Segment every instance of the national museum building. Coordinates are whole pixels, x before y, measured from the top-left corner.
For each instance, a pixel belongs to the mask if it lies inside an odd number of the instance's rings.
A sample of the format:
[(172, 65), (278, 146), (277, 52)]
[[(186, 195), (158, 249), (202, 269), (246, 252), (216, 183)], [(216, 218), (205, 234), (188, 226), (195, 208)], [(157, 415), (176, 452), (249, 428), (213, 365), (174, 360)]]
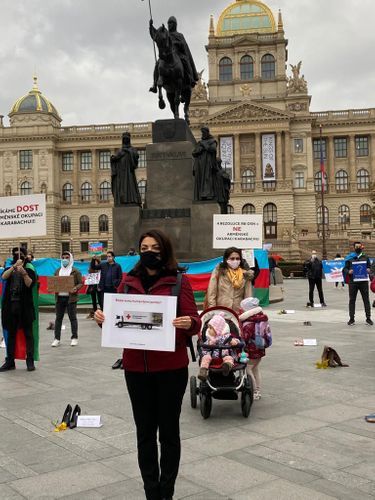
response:
[[(316, 248), (320, 252), (323, 223), (327, 240), (328, 256), (332, 258), (337, 251), (345, 253), (354, 239), (366, 240), (366, 248), (374, 251), (371, 188), (375, 173), (375, 108), (311, 112), (308, 84), (301, 72), (301, 62), (295, 61), (287, 68), (288, 52), (281, 13), (276, 17), (266, 5), (258, 1), (237, 0), (226, 8), (216, 21), (211, 16), (206, 48), (208, 56), (207, 85), (203, 74), (193, 92), (190, 110), (192, 130), (196, 138), (200, 138), (200, 127), (207, 124), (218, 143), (218, 151), (223, 165), (232, 177), (233, 185), (229, 208), (232, 213), (263, 214), (265, 242), (273, 242), (273, 249), (285, 257), (305, 258), (308, 249)], [(47, 193), (48, 236), (23, 241), (38, 257), (59, 255), (62, 250), (71, 249), (76, 258), (87, 257), (88, 242), (102, 241), (110, 249), (112, 245), (112, 206), (110, 157), (120, 146), (123, 131), (131, 132), (133, 145), (138, 148), (140, 157), (137, 175), (139, 189), (143, 199), (147, 188), (147, 170), (146, 145), (152, 141), (151, 123), (104, 124), (83, 126), (62, 126), (58, 111), (39, 89), (36, 79), (30, 92), (16, 101), (9, 113), (10, 125), (6, 127), (0, 120), (0, 196)], [(3, 260), (15, 242), (1, 240), (0, 256)], [(324, 207), (321, 196), (322, 182), (321, 155), (324, 159), (325, 171), (323, 177)]]

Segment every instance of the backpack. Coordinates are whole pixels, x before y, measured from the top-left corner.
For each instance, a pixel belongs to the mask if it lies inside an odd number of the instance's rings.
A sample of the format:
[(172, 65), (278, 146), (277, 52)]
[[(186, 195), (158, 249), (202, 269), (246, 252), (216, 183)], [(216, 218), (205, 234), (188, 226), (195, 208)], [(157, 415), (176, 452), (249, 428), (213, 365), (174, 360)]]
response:
[(270, 326), (268, 321), (261, 321), (255, 323), (255, 327), (254, 338), (252, 341), (255, 345), (256, 348), (261, 349), (266, 349), (272, 345), (272, 336)]

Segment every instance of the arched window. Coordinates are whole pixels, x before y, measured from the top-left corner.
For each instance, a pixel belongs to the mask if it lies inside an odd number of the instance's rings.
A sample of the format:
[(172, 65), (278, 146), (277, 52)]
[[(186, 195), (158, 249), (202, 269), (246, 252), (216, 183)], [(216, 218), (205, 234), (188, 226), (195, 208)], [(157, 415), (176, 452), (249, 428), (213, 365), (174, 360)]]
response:
[(83, 233), (89, 233), (90, 229), (90, 224), (89, 217), (86, 215), (82, 215), (84, 216), (81, 216), (79, 221), (80, 227), (80, 232)]
[[(322, 189), (322, 180), (321, 182), (322, 176), (320, 171), (316, 173), (314, 177), (314, 182), (315, 192), (316, 192), (320, 193)], [(326, 172), (324, 172), (324, 192), (327, 192), (328, 187), (327, 176)]]
[(70, 233), (71, 231), (71, 222), (69, 217), (65, 215), (61, 219), (61, 233)]
[(343, 229), (347, 228), (346, 227), (350, 222), (350, 211), (349, 206), (345, 205), (341, 205), (338, 210), (338, 220), (339, 226)]
[[(324, 208), (324, 224), (327, 226), (329, 223), (329, 212), (327, 207), (325, 205)], [(322, 208), (323, 207), (319, 206), (317, 212), (317, 224), (320, 225), (322, 224)]]
[(273, 239), (277, 238), (277, 209), (276, 205), (272, 203), (269, 203), (264, 206), (263, 211), (264, 234), (266, 239)]
[(369, 172), (365, 169), (360, 169), (357, 173), (357, 187), (358, 191), (363, 191), (368, 190), (370, 185), (370, 181)]
[(143, 179), (138, 182), (138, 188), (141, 198), (143, 204), (145, 202), (146, 190), (147, 185), (147, 181)]
[(23, 195), (28, 195), (32, 193), (32, 191), (31, 184), (27, 181), (25, 181), (21, 183), (20, 190), (20, 194)]
[(262, 57), (261, 62), (261, 75), (262, 79), (268, 80), (276, 78), (275, 77), (275, 58), (271, 54), (267, 54)]
[(241, 187), (243, 191), (254, 191), (255, 189), (255, 174), (254, 170), (250, 169), (246, 169), (242, 174), (241, 181)]
[(254, 78), (254, 67), (253, 60), (251, 56), (246, 55), (241, 58), (240, 63), (240, 76), (241, 80), (249, 80)]
[(81, 189), (81, 200), (85, 202), (89, 202), (91, 200), (92, 194), (92, 187), (90, 183), (88, 182), (86, 182), (82, 184)]
[(371, 223), (372, 217), (372, 213), (371, 206), (368, 204), (364, 204), (360, 206), (360, 223)]
[(232, 205), (228, 204), (227, 207), (227, 213), (230, 214), (234, 214), (234, 207)]
[(242, 214), (255, 214), (255, 206), (252, 204), (245, 204), (242, 208)]
[(100, 184), (99, 193), (99, 197), (100, 201), (108, 201), (110, 200), (111, 192), (111, 184), (107, 181), (105, 181)]
[(73, 188), (72, 184), (68, 183), (65, 183), (62, 189), (62, 197), (64, 202), (71, 203), (72, 201), (73, 192)]
[(231, 81), (233, 77), (232, 76), (232, 61), (231, 59), (227, 57), (223, 57), (219, 62), (219, 81)]
[(99, 232), (109, 232), (109, 219), (107, 215), (103, 214), (99, 216), (98, 222), (99, 228)]
[(335, 177), (335, 181), (336, 191), (339, 191), (344, 192), (348, 191), (348, 175), (346, 171), (344, 170), (340, 170), (336, 173)]

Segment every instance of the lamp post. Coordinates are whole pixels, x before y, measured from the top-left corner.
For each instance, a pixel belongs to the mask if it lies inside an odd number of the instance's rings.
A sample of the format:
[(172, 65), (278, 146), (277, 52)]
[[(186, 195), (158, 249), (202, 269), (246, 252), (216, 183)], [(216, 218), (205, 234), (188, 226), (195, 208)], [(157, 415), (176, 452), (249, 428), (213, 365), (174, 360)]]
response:
[(322, 253), (323, 261), (327, 259), (326, 239), (325, 224), (325, 212), (324, 207), (325, 209), (324, 201), (325, 179), (325, 173), (324, 162), (322, 142), (322, 126), (320, 123), (319, 127), (320, 131), (320, 161), (321, 183), (321, 206), (322, 228)]

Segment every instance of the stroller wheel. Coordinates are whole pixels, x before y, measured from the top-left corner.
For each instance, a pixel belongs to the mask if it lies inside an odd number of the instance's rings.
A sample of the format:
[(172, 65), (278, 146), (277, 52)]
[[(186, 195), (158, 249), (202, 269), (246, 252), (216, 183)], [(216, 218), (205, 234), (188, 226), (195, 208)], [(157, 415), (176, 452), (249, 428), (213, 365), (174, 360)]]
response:
[(197, 406), (197, 381), (195, 376), (191, 376), (190, 379), (190, 396), (191, 406), (192, 408), (196, 408)]
[(243, 391), (241, 397), (241, 408), (242, 414), (246, 419), (249, 416), (252, 404), (252, 399), (250, 394), (246, 391)]
[(201, 393), (200, 404), (200, 409), (202, 417), (205, 419), (209, 418), (210, 414), (211, 414), (212, 404), (212, 398), (210, 394), (207, 394), (203, 393), (202, 395)]

